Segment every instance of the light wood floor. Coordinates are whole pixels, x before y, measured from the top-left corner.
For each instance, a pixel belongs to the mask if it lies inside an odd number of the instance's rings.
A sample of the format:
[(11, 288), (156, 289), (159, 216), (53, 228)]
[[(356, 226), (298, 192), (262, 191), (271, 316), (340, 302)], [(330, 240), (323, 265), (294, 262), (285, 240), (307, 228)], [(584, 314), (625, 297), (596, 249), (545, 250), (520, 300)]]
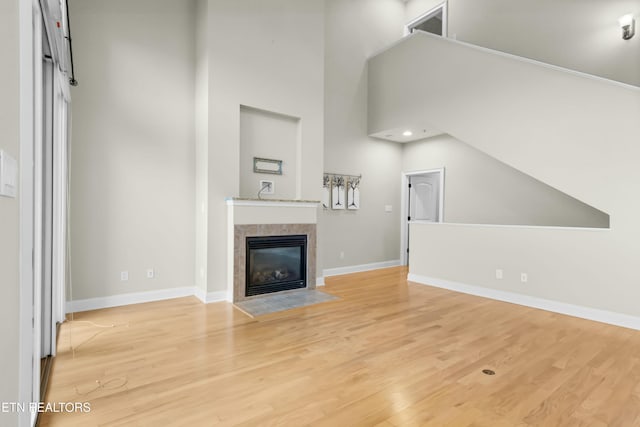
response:
[[(327, 279), (325, 291), (337, 295), (341, 300), (252, 319), (225, 303), (203, 305), (193, 297), (78, 314), (74, 322), (63, 325), (47, 400), (54, 402), (90, 401), (90, 414), (45, 414), (41, 426), (259, 426), (418, 426), (640, 426), (640, 332), (409, 283), (402, 267)], [(480, 371), (493, 368), (497, 375), (487, 376)]]

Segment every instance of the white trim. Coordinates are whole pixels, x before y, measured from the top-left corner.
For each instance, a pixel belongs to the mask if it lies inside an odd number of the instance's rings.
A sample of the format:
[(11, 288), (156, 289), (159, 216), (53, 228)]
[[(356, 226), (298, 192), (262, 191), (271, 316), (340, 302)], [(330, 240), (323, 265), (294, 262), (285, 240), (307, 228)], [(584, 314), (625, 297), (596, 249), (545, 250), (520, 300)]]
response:
[[(444, 195), (445, 189), (444, 185), (445, 177), (445, 167), (441, 168), (403, 172), (401, 179), (401, 218), (400, 247), (400, 255), (401, 265), (408, 265), (407, 255), (408, 241), (408, 224), (413, 223), (421, 223), (438, 224), (443, 223), (444, 215)], [(408, 221), (409, 214), (408, 209), (408, 178), (412, 176), (428, 174), (440, 173), (439, 203), (438, 222), (416, 221)]]
[(309, 208), (317, 208), (321, 202), (309, 201), (299, 201), (301, 202), (293, 201), (263, 200), (243, 200), (227, 199), (226, 202), (228, 206), (249, 206), (272, 207), (286, 207)]
[(197, 287), (195, 287), (194, 290), (194, 296), (199, 299), (202, 303), (206, 303), (207, 298), (207, 294), (205, 290), (201, 288)]
[(203, 289), (199, 288), (195, 288), (194, 294), (202, 303), (206, 304), (210, 303), (226, 301), (231, 301), (227, 297), (227, 291), (217, 291), (206, 293)]
[[(32, 392), (31, 402), (40, 402), (42, 342), (42, 293), (44, 281), (43, 274), (44, 259), (43, 254), (45, 239), (43, 224), (44, 212), (45, 207), (43, 202), (44, 188), (43, 182), (44, 170), (44, 125), (43, 120), (45, 113), (44, 107), (43, 60), (43, 18), (40, 2), (33, 0), (33, 7), (33, 82), (34, 86), (33, 111), (34, 128), (33, 139), (33, 208), (34, 212), (33, 221), (33, 319), (32, 338), (34, 342), (32, 361), (33, 365)], [(32, 422), (38, 419), (36, 413), (32, 417)]]
[[(56, 123), (53, 128), (58, 130), (54, 138), (54, 221), (53, 236), (54, 248), (53, 253), (52, 308), (52, 336), (55, 342), (57, 331), (57, 323), (65, 320), (65, 290), (67, 278), (67, 241), (68, 171), (68, 105), (59, 82), (55, 98)], [(54, 357), (56, 353), (55, 344), (52, 348)], [(56, 70), (56, 75), (61, 76), (60, 70)]]
[(207, 294), (205, 303), (207, 304), (211, 303), (220, 302), (231, 302), (231, 299), (229, 299), (229, 294), (225, 291), (213, 291), (215, 292), (210, 292)]
[(558, 71), (589, 79), (615, 85), (636, 91), (640, 91), (640, 87), (614, 80), (554, 65), (536, 60), (496, 50), (449, 38), (438, 36), (433, 34), (418, 30), (394, 42), (370, 55), (368, 61), (403, 43), (413, 37), (431, 37), (436, 38), (444, 42), (457, 44), (486, 53), (493, 54), (518, 61)]
[(324, 283), (324, 278), (332, 276), (375, 270), (379, 269), (399, 266), (401, 261), (399, 260), (394, 260), (358, 265), (351, 266), (332, 268), (323, 270), (323, 285)]
[(575, 231), (611, 232), (614, 229), (610, 227), (608, 228), (573, 227), (559, 226), (548, 226), (526, 225), (518, 225), (486, 224), (478, 224), (456, 223), (439, 222), (419, 221), (413, 221), (412, 219), (411, 224), (420, 224), (440, 226), (470, 227), (497, 228), (535, 229), (547, 229), (552, 230)]
[(123, 294), (79, 300), (69, 301), (66, 302), (66, 313), (79, 312), (136, 304), (193, 296), (197, 297), (201, 302), (206, 304), (215, 302), (228, 301), (227, 295), (227, 291), (217, 291), (206, 293), (201, 289), (196, 287), (179, 287), (160, 290)]
[[(34, 92), (33, 47), (33, 22), (34, 4), (29, 1), (19, 1), (19, 47), (20, 77), (19, 81), (20, 113), (20, 186), (19, 190), (20, 210), (20, 271), (19, 330), (20, 334), (18, 368), (19, 381), (18, 398), (20, 402), (26, 403), (32, 401), (34, 391), (33, 386), (34, 337), (33, 326), (33, 290), (34, 286), (33, 269), (33, 241), (34, 237), (33, 196), (34, 180), (33, 176), (34, 134), (33, 100)], [(35, 417), (27, 411), (18, 414), (18, 425), (22, 427), (34, 425)]]
[(325, 286), (325, 284), (324, 277), (317, 277), (316, 280), (316, 287), (321, 287)]
[(296, 122), (296, 178), (295, 176), (296, 184), (296, 198), (301, 199), (302, 195), (303, 157), (303, 139), (302, 118), (298, 118)]
[(190, 296), (195, 296), (195, 287), (180, 287), (153, 291), (140, 292), (123, 294), (79, 300), (67, 301), (66, 306), (67, 313), (78, 312), (142, 303), (159, 301)]
[(197, 298), (203, 303), (206, 304), (207, 302), (207, 296), (206, 290), (202, 289), (198, 287), (196, 287), (195, 286), (193, 295)]
[(410, 273), (407, 278), (407, 280), (418, 284), (441, 288), (463, 293), (534, 308), (604, 323), (633, 329), (640, 330), (640, 317), (604, 310), (570, 304), (512, 292), (488, 288), (480, 286), (472, 285), (441, 279), (418, 275)]
[(411, 34), (411, 28), (422, 23), (427, 20), (434, 15), (437, 14), (438, 10), (442, 9), (442, 37), (448, 37), (448, 4), (446, 0), (424, 13), (413, 19), (406, 24), (404, 28), (404, 35), (405, 37)]

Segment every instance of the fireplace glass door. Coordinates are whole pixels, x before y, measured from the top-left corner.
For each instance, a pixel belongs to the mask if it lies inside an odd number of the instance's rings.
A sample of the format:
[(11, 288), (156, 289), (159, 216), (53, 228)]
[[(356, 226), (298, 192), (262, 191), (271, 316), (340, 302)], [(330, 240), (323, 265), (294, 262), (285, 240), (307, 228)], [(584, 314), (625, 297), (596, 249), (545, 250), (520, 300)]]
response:
[(307, 235), (288, 235), (281, 236), (246, 237), (246, 296), (250, 296), (306, 287), (306, 257)]

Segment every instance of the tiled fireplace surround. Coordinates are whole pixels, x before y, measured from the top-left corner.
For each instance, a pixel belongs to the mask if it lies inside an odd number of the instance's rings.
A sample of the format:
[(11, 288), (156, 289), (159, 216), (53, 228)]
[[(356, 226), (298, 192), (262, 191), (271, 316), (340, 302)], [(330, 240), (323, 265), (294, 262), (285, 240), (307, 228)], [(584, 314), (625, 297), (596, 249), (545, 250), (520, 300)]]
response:
[[(227, 286), (227, 293), (234, 303), (260, 297), (265, 295), (245, 297), (246, 283), (246, 237), (296, 235), (307, 235), (307, 289), (316, 289), (316, 242), (317, 202), (311, 201), (281, 201), (242, 199), (235, 198), (227, 200), (228, 207), (229, 229), (228, 233), (229, 237), (228, 250), (234, 255), (229, 260), (228, 268), (230, 281)], [(294, 290), (282, 292), (297, 292)]]

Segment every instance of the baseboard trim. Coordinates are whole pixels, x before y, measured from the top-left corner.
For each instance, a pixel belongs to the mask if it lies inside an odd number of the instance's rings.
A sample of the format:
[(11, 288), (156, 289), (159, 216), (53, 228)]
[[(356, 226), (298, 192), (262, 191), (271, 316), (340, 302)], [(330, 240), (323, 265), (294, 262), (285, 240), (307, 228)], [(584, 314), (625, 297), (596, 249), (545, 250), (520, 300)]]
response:
[(407, 278), (407, 280), (418, 284), (430, 286), (501, 301), (571, 316), (632, 329), (640, 330), (640, 317), (604, 310), (581, 306), (505, 291), (488, 288), (480, 286), (466, 284), (442, 279), (418, 275), (410, 273)]
[(231, 300), (229, 299), (226, 291), (213, 291), (215, 292), (211, 292), (207, 293), (206, 300), (204, 301), (206, 304), (218, 302), (231, 302)]
[(392, 260), (388, 261), (373, 263), (351, 266), (342, 267), (326, 269), (323, 270), (323, 278), (326, 277), (341, 275), (346, 274), (362, 272), (380, 269), (384, 268), (400, 266), (402, 262), (399, 260)]
[(142, 303), (158, 301), (195, 295), (195, 288), (191, 287), (181, 287), (152, 291), (131, 293), (115, 295), (106, 297), (102, 297), (79, 300), (67, 301), (66, 306), (67, 313), (78, 312)]
[(195, 296), (202, 302), (206, 304), (223, 301), (227, 301), (227, 295), (226, 291), (218, 291), (206, 293), (201, 289), (196, 287), (180, 287), (154, 291), (120, 294), (111, 296), (69, 301), (66, 302), (66, 313), (73, 313), (135, 304), (159, 301), (190, 296)]
[(194, 290), (194, 296), (200, 300), (201, 302), (206, 304), (207, 300), (207, 295), (206, 291), (198, 287), (195, 287)]

